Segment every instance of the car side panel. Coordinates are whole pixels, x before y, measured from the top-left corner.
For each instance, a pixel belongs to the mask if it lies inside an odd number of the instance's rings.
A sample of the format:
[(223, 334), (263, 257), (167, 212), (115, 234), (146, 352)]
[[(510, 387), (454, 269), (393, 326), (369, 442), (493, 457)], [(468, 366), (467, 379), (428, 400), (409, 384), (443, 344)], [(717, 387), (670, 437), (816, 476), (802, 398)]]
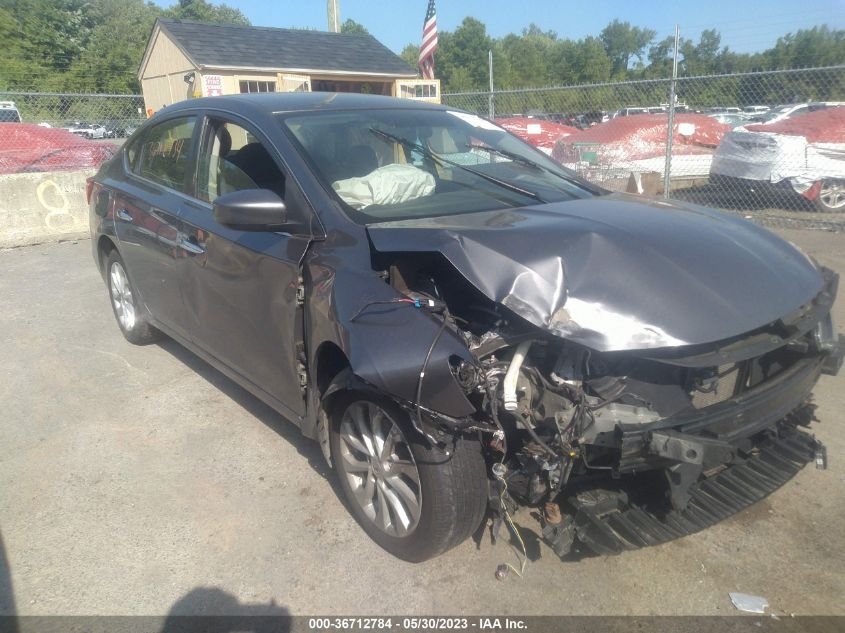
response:
[(178, 246), (182, 224), (177, 215), (180, 198), (163, 187), (133, 178), (115, 192), (114, 212), (118, 249), (126, 265), (130, 278), (140, 293), (143, 301), (155, 320), (188, 337), (187, 316), (182, 296), (179, 275), (179, 263), (187, 254)]
[(305, 405), (300, 387), (298, 368), (302, 335), (302, 327), (297, 298), (301, 262), (311, 238), (277, 233), (253, 233), (237, 231), (217, 224), (212, 217), (210, 205), (197, 201), (184, 203), (181, 210), (184, 232), (198, 252), (188, 254), (181, 274), (185, 304), (194, 341), (213, 356), (285, 405), (290, 414), (300, 417), (305, 414)]

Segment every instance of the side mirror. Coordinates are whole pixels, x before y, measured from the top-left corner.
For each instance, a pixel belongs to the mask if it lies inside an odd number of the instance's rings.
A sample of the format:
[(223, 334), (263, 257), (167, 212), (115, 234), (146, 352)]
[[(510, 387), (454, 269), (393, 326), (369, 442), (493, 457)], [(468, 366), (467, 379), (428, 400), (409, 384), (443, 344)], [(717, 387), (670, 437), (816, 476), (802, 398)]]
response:
[(212, 206), (213, 210), (213, 216), (218, 223), (237, 230), (246, 231), (262, 232), (279, 231), (284, 229), (287, 221), (287, 215), (284, 201), (274, 192), (266, 189), (246, 189), (225, 194), (215, 199)]

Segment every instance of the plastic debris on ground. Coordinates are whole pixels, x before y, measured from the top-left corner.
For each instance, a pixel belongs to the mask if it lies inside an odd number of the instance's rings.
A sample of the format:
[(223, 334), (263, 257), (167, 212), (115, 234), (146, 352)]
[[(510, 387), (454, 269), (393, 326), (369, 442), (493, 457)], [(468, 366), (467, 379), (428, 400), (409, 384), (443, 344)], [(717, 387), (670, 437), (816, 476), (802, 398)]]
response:
[(730, 592), (729, 595), (734, 606), (739, 610), (745, 612), (759, 614), (764, 614), (769, 607), (769, 604), (766, 598), (759, 596), (736, 592)]

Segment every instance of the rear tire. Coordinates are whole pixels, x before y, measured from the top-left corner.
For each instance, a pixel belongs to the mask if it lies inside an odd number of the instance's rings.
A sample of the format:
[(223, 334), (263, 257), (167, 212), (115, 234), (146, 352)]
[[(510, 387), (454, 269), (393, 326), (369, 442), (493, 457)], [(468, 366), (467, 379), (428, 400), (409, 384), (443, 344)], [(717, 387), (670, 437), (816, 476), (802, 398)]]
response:
[(825, 213), (845, 212), (845, 181), (832, 179), (823, 180), (818, 194), (813, 202), (817, 211)]
[(124, 262), (116, 250), (112, 250), (107, 258), (106, 271), (106, 278), (112, 310), (123, 336), (131, 343), (138, 345), (145, 345), (159, 340), (162, 335), (160, 331), (150, 325), (139, 300), (139, 296), (128, 276)]
[(333, 461), (343, 493), (350, 511), (369, 536), (385, 550), (406, 561), (419, 562), (432, 558), (461, 543), (477, 529), (485, 513), (487, 502), (486, 469), (479, 442), (460, 437), (444, 451), (432, 447), (413, 427), (406, 413), (391, 401), (368, 394), (350, 392), (338, 398), (333, 410), (330, 444)]

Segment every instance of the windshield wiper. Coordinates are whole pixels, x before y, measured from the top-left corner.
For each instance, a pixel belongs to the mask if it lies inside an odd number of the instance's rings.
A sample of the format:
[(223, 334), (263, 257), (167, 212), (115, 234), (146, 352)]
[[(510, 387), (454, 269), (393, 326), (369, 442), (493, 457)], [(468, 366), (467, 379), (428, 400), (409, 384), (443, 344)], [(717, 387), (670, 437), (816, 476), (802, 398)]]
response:
[(524, 157), (510, 151), (492, 147), (485, 145), (469, 143), (465, 145), (469, 149), (475, 149), (489, 152), (508, 159), (520, 164), (542, 171), (549, 173), (552, 173), (557, 176), (555, 172)]
[[(529, 159), (510, 151), (484, 145), (468, 143), (466, 147), (472, 149), (476, 149), (489, 152), (511, 160), (519, 164), (550, 174), (567, 182), (573, 184), (578, 185), (577, 181), (543, 165), (534, 162)], [(565, 190), (554, 187), (557, 189), (566, 193), (571, 193)]]
[(534, 192), (476, 170), (445, 158), (433, 152), (426, 147), (413, 141), (392, 134), (376, 128), (369, 128), (370, 132), (380, 137), (397, 143), (422, 154), (426, 157), (439, 163), (447, 165), (461, 169), (494, 184), (506, 189), (534, 199), (541, 203), (547, 202)]

